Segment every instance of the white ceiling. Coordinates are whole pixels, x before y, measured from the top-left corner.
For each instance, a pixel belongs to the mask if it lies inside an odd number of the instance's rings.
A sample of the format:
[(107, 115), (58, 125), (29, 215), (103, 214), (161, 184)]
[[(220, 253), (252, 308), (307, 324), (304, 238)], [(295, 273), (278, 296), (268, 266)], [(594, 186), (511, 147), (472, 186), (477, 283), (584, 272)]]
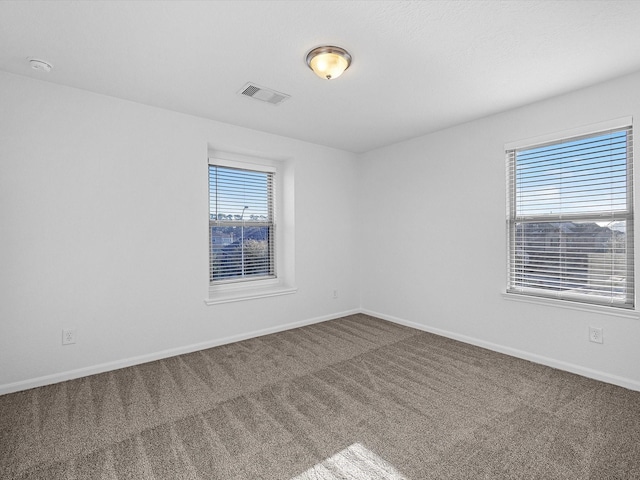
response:
[[(355, 152), (366, 151), (640, 70), (640, 1), (227, 1), (189, 2), (7, 1), (0, 1), (0, 70)], [(335, 44), (348, 49), (354, 58), (352, 66), (338, 79), (329, 82), (316, 77), (304, 63), (307, 51), (322, 44)], [(236, 94), (248, 81), (292, 96), (278, 107)], [(29, 68), (26, 57), (42, 58), (54, 65), (49, 75)]]

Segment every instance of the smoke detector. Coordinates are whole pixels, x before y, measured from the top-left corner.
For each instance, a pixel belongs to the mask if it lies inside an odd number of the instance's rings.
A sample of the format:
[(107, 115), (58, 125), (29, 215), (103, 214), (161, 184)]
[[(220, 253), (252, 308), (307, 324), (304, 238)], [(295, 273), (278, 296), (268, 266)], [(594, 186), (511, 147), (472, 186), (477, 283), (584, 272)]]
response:
[(42, 71), (47, 73), (51, 71), (52, 67), (52, 65), (44, 60), (32, 58), (28, 58), (31, 68), (35, 70)]
[(247, 83), (238, 93), (239, 94), (274, 105), (278, 105), (291, 97), (289, 95), (251, 83)]

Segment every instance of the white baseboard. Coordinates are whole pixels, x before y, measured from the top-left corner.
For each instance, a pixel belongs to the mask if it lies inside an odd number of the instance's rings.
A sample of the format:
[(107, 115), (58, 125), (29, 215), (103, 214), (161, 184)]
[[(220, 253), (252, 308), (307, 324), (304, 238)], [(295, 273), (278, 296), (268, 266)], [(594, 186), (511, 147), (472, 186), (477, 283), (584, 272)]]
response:
[(631, 390), (640, 391), (640, 382), (627, 378), (588, 368), (521, 350), (489, 342), (472, 337), (441, 329), (428, 326), (378, 312), (362, 309), (361, 313), (406, 326), (463, 342), (522, 359), (597, 380), (626, 388)]
[(0, 385), (0, 395), (6, 394), (105, 372), (206, 349), (296, 328), (346, 316), (361, 313), (406, 326), (463, 342), (561, 370), (626, 388), (631, 390), (640, 391), (640, 382), (611, 374), (513, 348), (489, 342), (472, 337), (441, 329), (428, 326), (371, 310), (363, 309), (350, 310), (254, 331), (213, 340), (101, 364), (39, 377), (12, 383)]
[(0, 385), (0, 395), (16, 392), (105, 372), (184, 354), (258, 337), (338, 318), (359, 313), (360, 308), (341, 312), (253, 331), (195, 344), (175, 348), (115, 361), (53, 374), (7, 384)]

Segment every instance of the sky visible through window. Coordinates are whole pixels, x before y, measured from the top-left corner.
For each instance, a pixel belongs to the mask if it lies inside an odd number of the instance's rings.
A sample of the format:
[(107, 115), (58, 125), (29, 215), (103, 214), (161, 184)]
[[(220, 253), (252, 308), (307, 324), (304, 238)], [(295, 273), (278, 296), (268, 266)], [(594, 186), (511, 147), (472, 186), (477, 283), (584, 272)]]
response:
[(222, 217), (226, 220), (240, 220), (247, 221), (264, 220), (268, 218), (269, 212), (268, 200), (269, 196), (269, 173), (214, 166), (209, 166), (210, 215), (210, 219), (214, 220)]
[(562, 143), (557, 143), (541, 147), (516, 151), (516, 216), (519, 218), (547, 216), (556, 218), (563, 215), (584, 214), (597, 216), (605, 212), (625, 211), (627, 207), (627, 143), (626, 132), (621, 130)]

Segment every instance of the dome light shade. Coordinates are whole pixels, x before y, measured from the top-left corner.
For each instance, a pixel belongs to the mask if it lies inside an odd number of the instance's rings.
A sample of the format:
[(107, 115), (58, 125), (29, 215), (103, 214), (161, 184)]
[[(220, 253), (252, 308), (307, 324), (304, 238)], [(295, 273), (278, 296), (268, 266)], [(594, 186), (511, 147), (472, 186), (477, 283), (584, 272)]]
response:
[(334, 46), (323, 46), (312, 49), (307, 55), (306, 60), (308, 66), (321, 78), (331, 80), (338, 77), (350, 66), (352, 59), (351, 55), (343, 48)]

